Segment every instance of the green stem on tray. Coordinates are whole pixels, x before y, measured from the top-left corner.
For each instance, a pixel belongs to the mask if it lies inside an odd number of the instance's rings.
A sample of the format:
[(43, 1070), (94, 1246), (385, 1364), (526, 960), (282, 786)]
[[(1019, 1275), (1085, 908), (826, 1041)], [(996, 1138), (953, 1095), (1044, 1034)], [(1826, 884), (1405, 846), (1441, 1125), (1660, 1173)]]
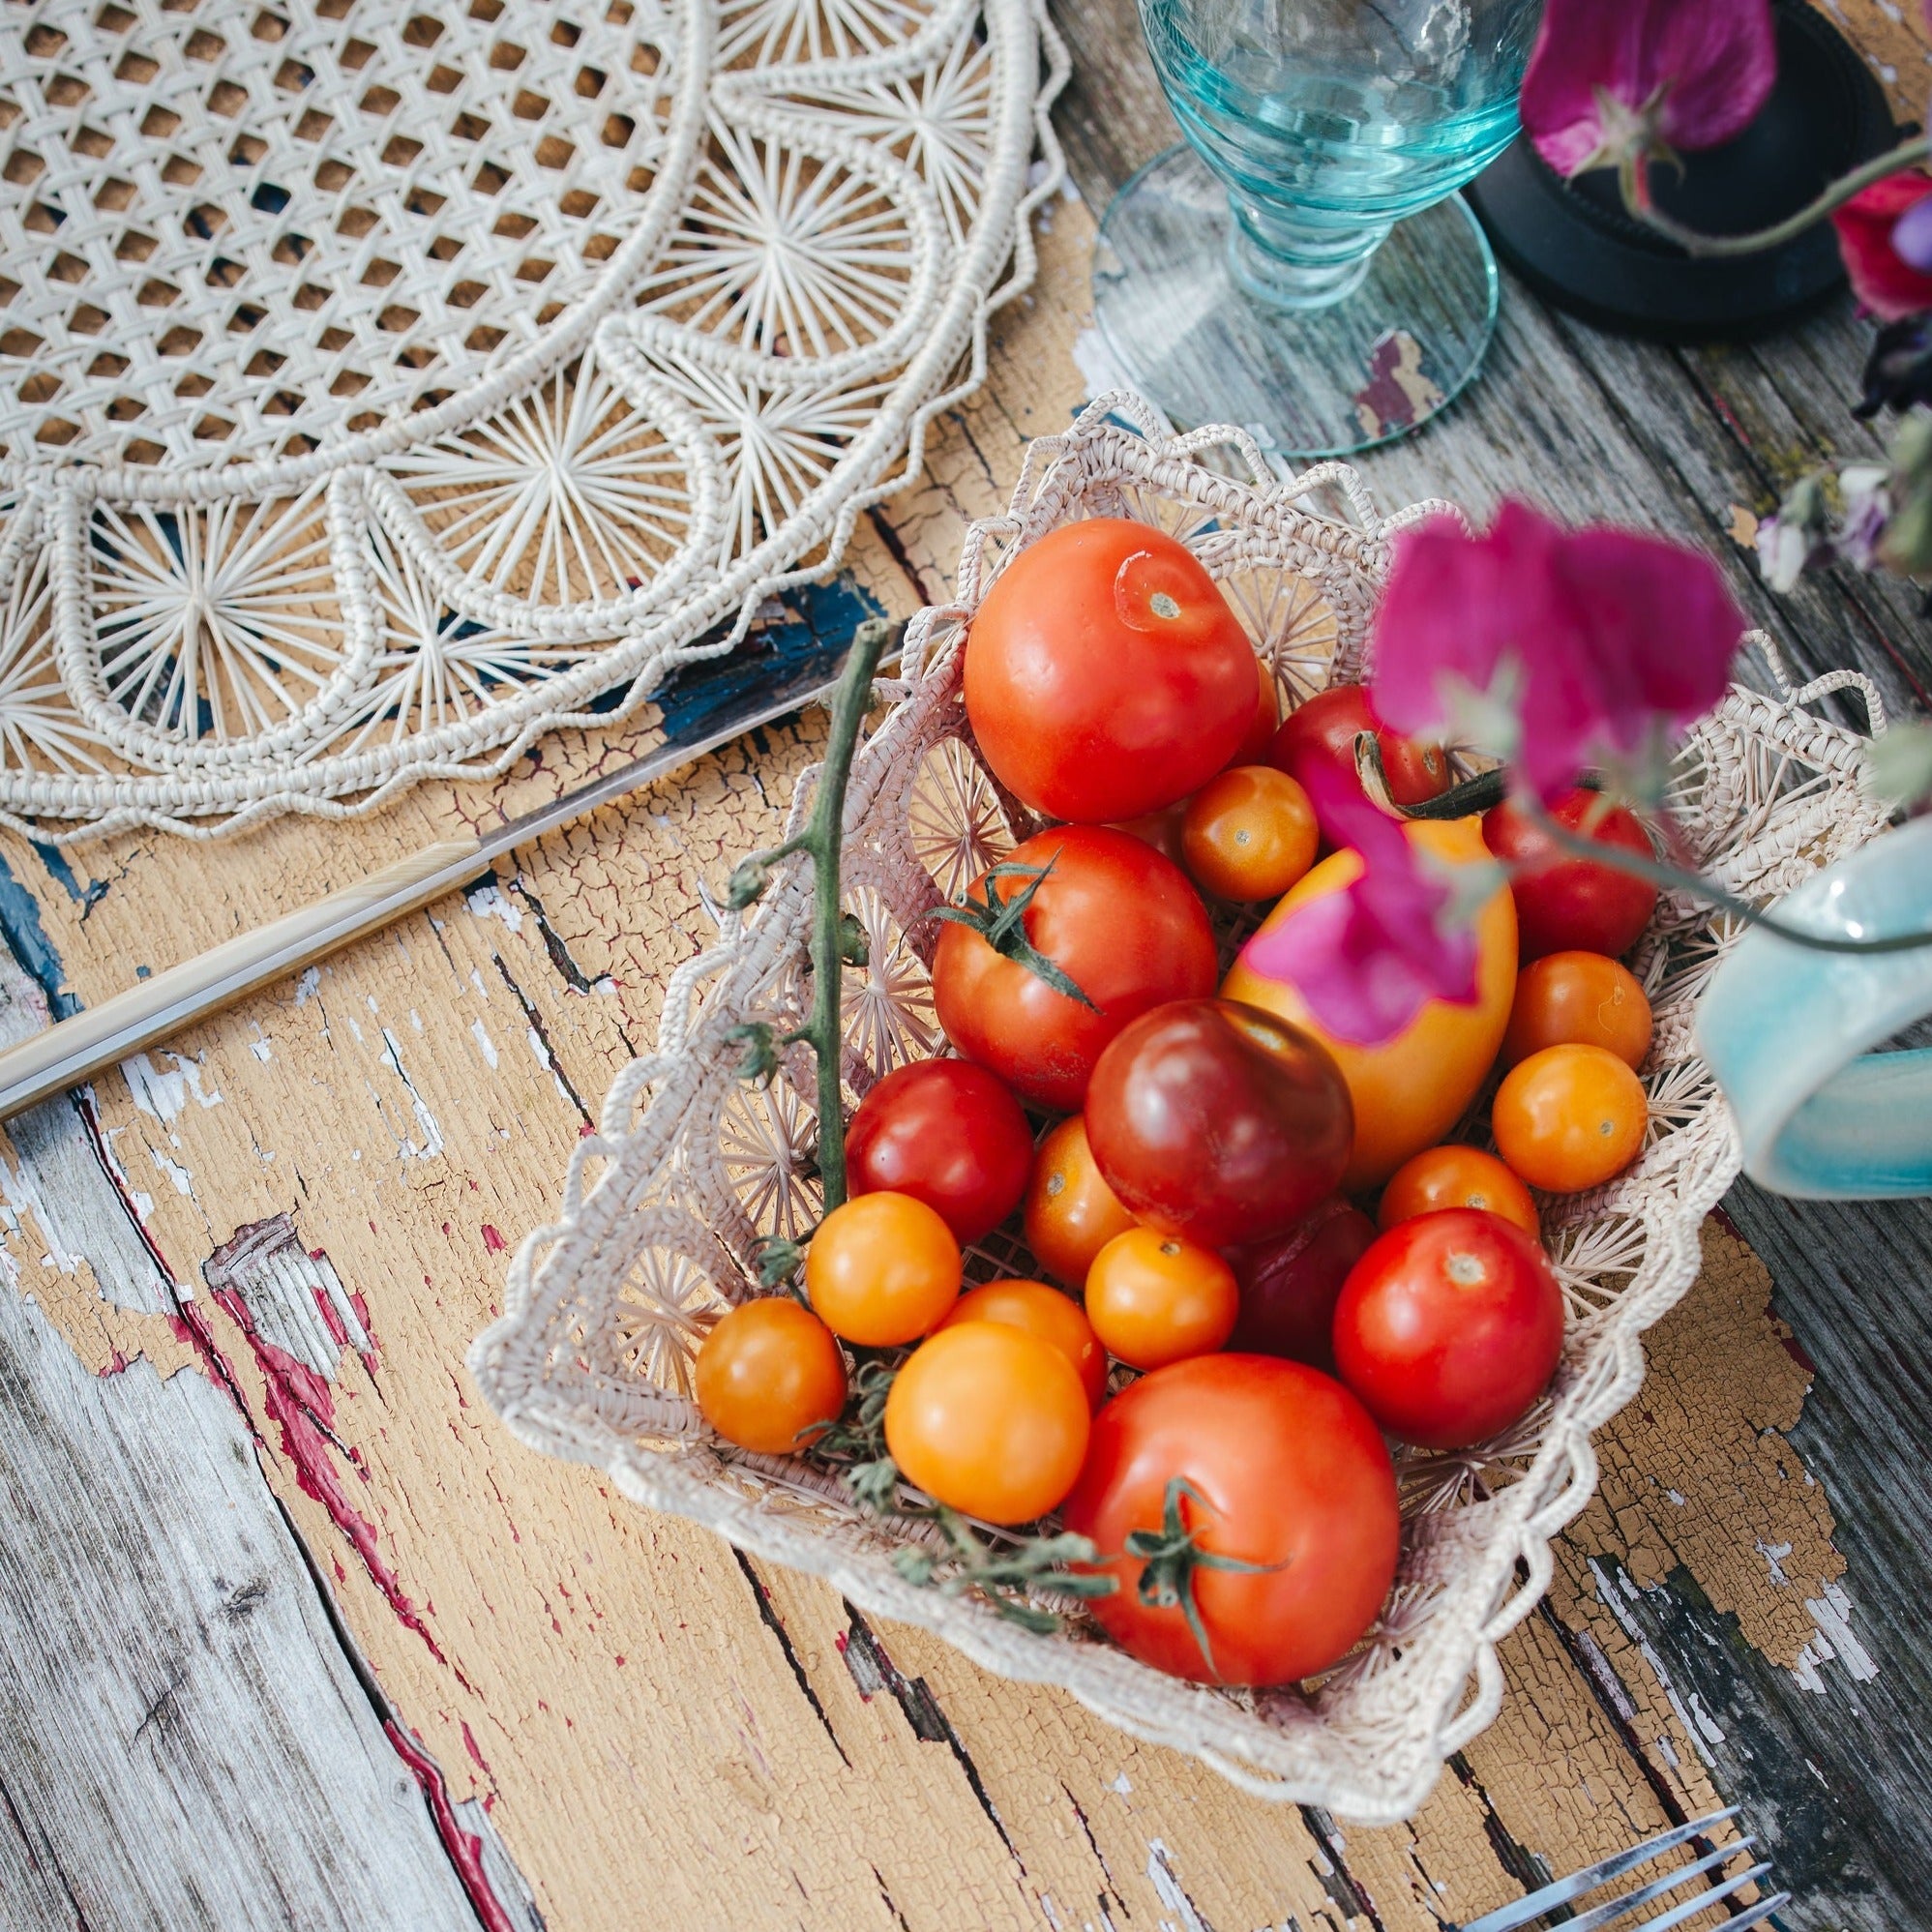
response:
[(1682, 225), (1639, 197), (1634, 177), (1626, 177), (1622, 190), (1625, 209), (1634, 218), (1701, 259), (1744, 256), (1777, 247), (1824, 220), (1866, 187), (1925, 161), (1932, 152), (1932, 140), (1918, 135), (1877, 157), (1828, 186), (1813, 201), (1787, 218), (1768, 227), (1750, 233), (1727, 236), (1710, 235)]
[[(900, 627), (871, 617), (856, 627), (847, 661), (831, 701), (831, 723), (810, 817), (804, 830), (779, 847), (747, 858), (732, 872), (727, 906), (739, 911), (758, 898), (769, 884), (772, 867), (785, 857), (808, 853), (814, 869), (814, 909), (809, 950), (813, 976), (812, 1004), (806, 1024), (785, 1043), (809, 1041), (817, 1057), (818, 1132), (817, 1160), (826, 1213), (843, 1204), (847, 1197), (842, 1087), (842, 1016), (843, 964), (854, 949), (843, 910), (841, 874), (844, 812), (850, 768), (864, 718), (871, 705), (873, 680), (880, 660)], [(751, 1042), (742, 1072), (746, 1078), (768, 1078), (775, 1067), (775, 1047), (769, 1027), (756, 1022), (733, 1032)]]

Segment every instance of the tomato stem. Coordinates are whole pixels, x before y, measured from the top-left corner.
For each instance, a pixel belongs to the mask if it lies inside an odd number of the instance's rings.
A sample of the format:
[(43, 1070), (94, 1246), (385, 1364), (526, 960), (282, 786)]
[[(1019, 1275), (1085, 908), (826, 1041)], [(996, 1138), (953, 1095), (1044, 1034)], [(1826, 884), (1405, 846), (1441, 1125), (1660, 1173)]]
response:
[[(1025, 914), (1056, 863), (1057, 854), (1043, 867), (1034, 867), (1010, 862), (994, 865), (982, 877), (986, 905), (976, 905), (966, 895), (957, 904), (936, 908), (930, 916), (963, 925), (978, 933), (996, 953), (1019, 964), (1055, 991), (1097, 1013), (1099, 1007), (1059, 966), (1032, 945), (1024, 923)], [(1002, 901), (999, 895), (999, 881), (1018, 878), (1028, 881), (1014, 898)]]
[(1261, 1564), (1200, 1549), (1182, 1515), (1183, 1498), (1205, 1509), (1205, 1499), (1186, 1477), (1176, 1474), (1169, 1479), (1164, 1496), (1163, 1528), (1158, 1531), (1134, 1530), (1125, 1538), (1125, 1554), (1144, 1561), (1137, 1590), (1143, 1603), (1157, 1610), (1180, 1607), (1209, 1673), (1217, 1682), (1222, 1681), (1196, 1598), (1195, 1574), (1200, 1568), (1255, 1575), (1279, 1570), (1286, 1563)]

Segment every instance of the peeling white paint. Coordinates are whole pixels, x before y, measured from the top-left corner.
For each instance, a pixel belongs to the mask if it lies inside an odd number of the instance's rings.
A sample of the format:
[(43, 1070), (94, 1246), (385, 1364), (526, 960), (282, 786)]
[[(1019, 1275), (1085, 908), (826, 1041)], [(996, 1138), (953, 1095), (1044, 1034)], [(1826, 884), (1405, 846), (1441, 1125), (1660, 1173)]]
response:
[(488, 1002), (490, 996), (488, 986), (481, 973), (479, 968), (473, 966), (470, 970), (469, 978), (479, 997)]
[(524, 915), (521, 908), (506, 898), (498, 885), (491, 881), (465, 894), (468, 908), (475, 917), (499, 919), (512, 934), (520, 932)]
[(560, 1097), (574, 1109), (577, 1104), (561, 1075), (553, 1063), (550, 1050), (536, 1026), (531, 1025), (526, 1028), (526, 1038), (536, 1059), (550, 1075)]
[(298, 1008), (306, 1004), (310, 997), (315, 996), (318, 990), (321, 968), (315, 966), (311, 966), (303, 970), (297, 981), (296, 1001)]
[(181, 1196), (191, 1198), (193, 1191), (192, 1177), (188, 1169), (176, 1162), (157, 1148), (149, 1146), (150, 1157), (157, 1169), (166, 1175)]
[(1630, 1642), (1638, 1649), (1706, 1768), (1715, 1769), (1715, 1759), (1709, 1746), (1725, 1741), (1725, 1735), (1693, 1691), (1682, 1697), (1665, 1665), (1621, 1599), (1635, 1600), (1641, 1593), (1626, 1573), (1613, 1581), (1594, 1557), (1588, 1562), (1600, 1599)]
[(414, 1117), (422, 1136), (420, 1144), (414, 1137), (399, 1137), (398, 1154), (404, 1159), (433, 1159), (442, 1153), (446, 1143), (439, 1123), (412, 1083), (401, 1060), (399, 1042), (387, 1026), (381, 1030), (386, 1061), (401, 1080), (409, 1095)]
[(1829, 1686), (1819, 1666), (1835, 1660), (1855, 1682), (1870, 1681), (1880, 1675), (1879, 1665), (1851, 1629), (1851, 1618), (1855, 1607), (1847, 1592), (1837, 1583), (1828, 1583), (1822, 1599), (1807, 1599), (1804, 1605), (1814, 1623), (1816, 1633), (1801, 1652), (1792, 1673), (1802, 1689), (1823, 1696)]
[(1780, 1587), (1790, 1588), (1790, 1578), (1782, 1567), (1783, 1560), (1793, 1554), (1794, 1546), (1791, 1542), (1770, 1545), (1760, 1539), (1755, 1542), (1756, 1551), (1765, 1559), (1772, 1583)]
[(1162, 1840), (1156, 1838), (1149, 1842), (1146, 1875), (1162, 1906), (1176, 1917), (1160, 1921), (1164, 1932), (1209, 1932), (1207, 1927), (1181, 1887), (1170, 1862), (1171, 1855)]
[(472, 1022), (470, 1030), (488, 1066), (493, 1070), (499, 1065), (499, 1055), (482, 1020), (478, 1019)]
[(31, 1213), (44, 1238), (51, 1244), (46, 1260), (63, 1274), (72, 1275), (77, 1270), (82, 1258), (66, 1250), (54, 1235), (60, 1217), (47, 1211), (31, 1168), (23, 1163), (17, 1166), (0, 1155), (0, 1198), (4, 1198), (4, 1207), (0, 1207), (0, 1219), (9, 1234), (20, 1234), (22, 1213)]
[(172, 1070), (158, 1069), (146, 1054), (135, 1055), (120, 1064), (137, 1109), (163, 1123), (182, 1115), (191, 1097), (199, 1108), (207, 1109), (223, 1103), (220, 1089), (203, 1090), (201, 1062), (169, 1052), (164, 1057), (175, 1062)]
[(1108, 1788), (1122, 1795), (1130, 1794), (1133, 1788), (1124, 1770), (1121, 1770), (1110, 1784)]

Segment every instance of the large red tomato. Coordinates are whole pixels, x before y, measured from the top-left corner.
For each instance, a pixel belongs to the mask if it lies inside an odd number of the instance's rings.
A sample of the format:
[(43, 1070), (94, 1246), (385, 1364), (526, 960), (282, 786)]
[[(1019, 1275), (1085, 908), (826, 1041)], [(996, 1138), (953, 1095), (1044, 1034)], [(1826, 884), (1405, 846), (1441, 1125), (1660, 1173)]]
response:
[(1392, 800), (1403, 805), (1420, 804), (1442, 794), (1453, 781), (1447, 758), (1441, 747), (1422, 744), (1383, 728), (1373, 713), (1365, 686), (1338, 684), (1304, 700), (1279, 727), (1268, 749), (1267, 761), (1307, 787), (1309, 769), (1320, 763), (1353, 787), (1359, 785), (1353, 741), (1362, 730), (1375, 732)]
[[(1191, 884), (1173, 863), (1126, 833), (1098, 825), (1054, 827), (1018, 846), (1001, 865), (1022, 870), (991, 880), (1003, 907), (1033, 887), (1025, 872), (1040, 874), (1030, 904), (1006, 934), (1004, 952), (972, 927), (948, 921), (941, 930), (933, 966), (934, 1001), (940, 1024), (958, 1051), (993, 1070), (1024, 1098), (1061, 1113), (1080, 1109), (1094, 1063), (1107, 1044), (1131, 1021), (1156, 1004), (1211, 992), (1216, 974), (1215, 943), (1204, 907)], [(1034, 951), (1079, 988), (1090, 1005), (1070, 996), (1014, 954), (1015, 949)], [(969, 905), (985, 910), (990, 881), (984, 876), (968, 893)]]
[(1284, 1232), (1337, 1186), (1350, 1156), (1355, 1127), (1347, 1085), (1330, 1053), (1308, 1033), (1258, 1008), (1224, 1000), (1175, 1000), (1145, 1014), (1121, 1030), (1095, 1064), (1086, 1099), (1085, 1125), (1094, 1159), (1109, 1186), (1140, 1222), (1208, 1248), (1267, 1239)]
[(878, 1082), (851, 1116), (845, 1139), (849, 1191), (854, 1196), (884, 1189), (909, 1195), (936, 1210), (962, 1245), (977, 1241), (1000, 1224), (1019, 1204), (1032, 1165), (1034, 1144), (1024, 1113), (1010, 1091), (986, 1068), (961, 1059), (935, 1059), (902, 1066)]
[(1232, 1350), (1282, 1356), (1333, 1372), (1331, 1335), (1333, 1311), (1352, 1268), (1377, 1237), (1376, 1226), (1364, 1212), (1337, 1195), (1321, 1204), (1276, 1239), (1232, 1252), (1240, 1296), (1239, 1316), (1228, 1345)]
[(1334, 1314), (1333, 1345), (1340, 1377), (1388, 1433), (1428, 1449), (1454, 1449), (1483, 1442), (1520, 1418), (1549, 1384), (1560, 1353), (1564, 1317), (1560, 1287), (1539, 1244), (1517, 1225), (1486, 1210), (1460, 1207), (1434, 1210), (1402, 1222), (1379, 1237), (1352, 1269)]
[[(1516, 906), (1521, 961), (1529, 962), (1558, 951), (1578, 950), (1615, 957), (1626, 951), (1641, 936), (1654, 907), (1658, 892), (1650, 884), (1612, 866), (1568, 856), (1510, 801), (1485, 814), (1482, 836), (1491, 853), (1510, 867), (1512, 895)], [(1655, 855), (1640, 821), (1622, 807), (1604, 810), (1599, 795), (1578, 788), (1548, 808), (1551, 817), (1571, 832), (1583, 833), (1587, 820), (1601, 813), (1585, 837), (1649, 859)]]
[[(1366, 1410), (1335, 1381), (1300, 1364), (1254, 1354), (1209, 1354), (1156, 1369), (1108, 1403), (1095, 1418), (1085, 1467), (1061, 1512), (1065, 1529), (1089, 1537), (1119, 1583), (1118, 1592), (1090, 1600), (1093, 1617), (1129, 1653), (1159, 1669), (1193, 1680), (1263, 1685), (1295, 1680), (1325, 1669), (1345, 1655), (1373, 1620), (1394, 1578), (1399, 1531), (1395, 1480), (1386, 1450)], [(1129, 1554), (1129, 1536), (1143, 1554), (1152, 1538), (1167, 1543), (1160, 1555)]]
[(1090, 823), (1137, 817), (1184, 797), (1228, 763), (1257, 717), (1256, 659), (1245, 634), (1216, 585), (1182, 544), (1147, 524), (1103, 517), (1060, 527), (1021, 551), (997, 579), (971, 623), (965, 661), (965, 697), (969, 723), (990, 767), (1016, 796), (1053, 817)]

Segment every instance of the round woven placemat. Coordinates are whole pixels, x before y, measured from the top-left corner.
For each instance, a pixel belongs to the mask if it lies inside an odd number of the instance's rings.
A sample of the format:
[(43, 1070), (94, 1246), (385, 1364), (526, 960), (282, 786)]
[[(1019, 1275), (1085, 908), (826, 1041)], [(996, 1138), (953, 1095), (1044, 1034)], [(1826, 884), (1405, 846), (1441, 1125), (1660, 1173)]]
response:
[(1060, 171), (1044, 111), (1065, 64), (1034, 0), (488, 0), (419, 12), (372, 0), (35, 0), (0, 21), (0, 820), (63, 841), (140, 822), (205, 837), (275, 813), (362, 811), (419, 778), (498, 772), (541, 731), (639, 704), (672, 665), (740, 636), (766, 596), (837, 561), (858, 511), (917, 472), (926, 422), (981, 379), (987, 313), (1031, 279), (1027, 215)]

